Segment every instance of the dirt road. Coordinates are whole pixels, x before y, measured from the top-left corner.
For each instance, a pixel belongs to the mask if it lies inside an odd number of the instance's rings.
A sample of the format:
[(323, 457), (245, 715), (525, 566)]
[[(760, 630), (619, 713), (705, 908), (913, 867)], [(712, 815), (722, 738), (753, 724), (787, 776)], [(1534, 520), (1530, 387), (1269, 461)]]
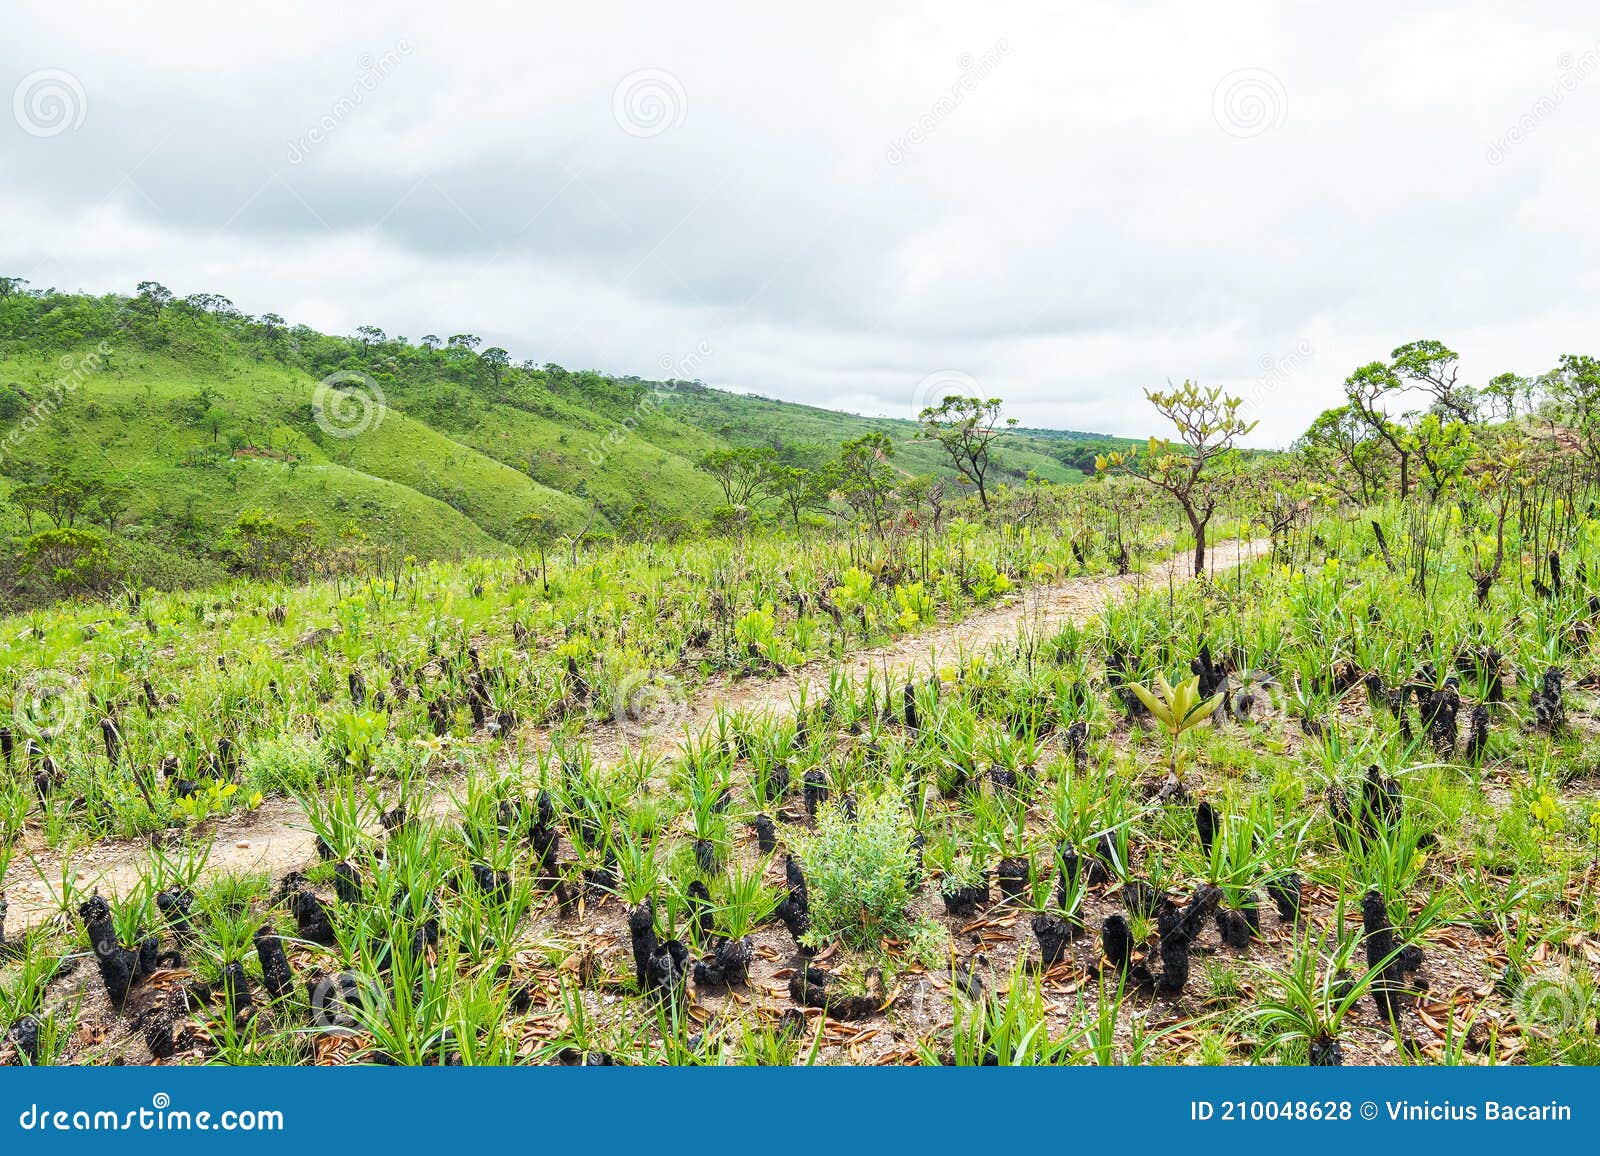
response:
[[(839, 665), (858, 676), (874, 669), (898, 678), (942, 655), (980, 651), (1028, 632), (1045, 631), (1068, 621), (1087, 623), (1120, 593), (1164, 587), (1189, 579), (1190, 558), (1185, 552), (1130, 575), (1071, 579), (1022, 591), (1003, 604), (879, 647), (862, 649), (847, 656)], [(20, 850), (8, 873), (9, 930), (17, 932), (46, 920), (60, 911), (58, 896), (64, 876), (85, 893), (97, 889), (114, 897), (135, 886), (150, 864), (151, 846), (144, 841), (108, 840), (62, 855), (50, 850), (31, 858)], [(692, 702), (664, 711), (647, 724), (594, 726), (584, 733), (601, 765), (611, 761), (629, 744), (670, 755), (679, 745), (686, 728), (697, 729), (721, 708), (786, 710), (802, 686), (825, 685), (833, 661), (820, 660), (777, 677), (714, 683), (696, 693)], [(311, 860), (315, 841), (295, 800), (274, 797), (255, 810), (228, 816), (215, 828), (208, 869), (230, 873), (267, 872), (277, 875)], [(1268, 553), (1270, 540), (1222, 542), (1212, 549), (1210, 567), (1214, 574)], [(452, 806), (447, 782), (434, 792), (435, 810), (442, 813)]]

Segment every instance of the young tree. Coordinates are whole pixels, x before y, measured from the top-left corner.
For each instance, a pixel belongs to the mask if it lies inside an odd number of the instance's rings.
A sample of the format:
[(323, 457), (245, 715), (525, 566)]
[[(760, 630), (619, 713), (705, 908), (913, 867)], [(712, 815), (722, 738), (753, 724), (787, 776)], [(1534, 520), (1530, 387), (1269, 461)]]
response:
[(1468, 532), (1465, 536), (1473, 555), (1472, 573), (1478, 605), (1485, 606), (1494, 583), (1499, 579), (1505, 560), (1505, 529), (1513, 497), (1522, 487), (1515, 484), (1515, 478), (1522, 468), (1528, 449), (1526, 442), (1514, 432), (1488, 437), (1484, 441), (1495, 443), (1485, 445), (1473, 471), (1477, 490), (1494, 516), (1494, 551), (1486, 562), (1482, 533)]
[(46, 514), (57, 528), (72, 528), (78, 518), (100, 497), (103, 487), (98, 481), (75, 481), (60, 470), (45, 481), (16, 487), (11, 496), (12, 502), (23, 512), (26, 524), (31, 531), (33, 517), (40, 512)]
[(1386, 464), (1384, 456), (1385, 445), (1350, 405), (1325, 410), (1298, 440), (1295, 447), (1310, 465), (1322, 467), (1331, 484), (1353, 500), (1368, 504), (1375, 500)]
[(1345, 382), (1346, 394), (1350, 407), (1395, 454), (1399, 465), (1399, 486), (1402, 499), (1409, 492), (1412, 449), (1404, 427), (1391, 419), (1382, 403), (1385, 398), (1402, 390), (1403, 385), (1390, 367), (1380, 362), (1373, 362), (1356, 370)]
[(1001, 420), (1000, 411), (1003, 402), (998, 398), (983, 399), (953, 395), (945, 397), (940, 405), (923, 409), (919, 415), (920, 437), (938, 441), (949, 456), (955, 469), (964, 480), (976, 487), (984, 510), (990, 509), (986, 482), (991, 470), (991, 449), (995, 441), (1016, 424), (1016, 418)]
[(826, 481), (817, 471), (798, 466), (786, 465), (774, 465), (768, 471), (763, 485), (770, 495), (778, 500), (790, 515), (796, 530), (801, 527), (803, 513), (820, 507), (826, 500)]
[(500, 347), (489, 347), (480, 355), (480, 359), (489, 369), (494, 390), (498, 393), (500, 388), (502, 372), (510, 366), (510, 356), (507, 350)]
[(24, 286), (30, 283), (27, 279), (18, 277), (6, 276), (0, 278), (0, 301), (14, 294), (22, 292)]
[(102, 486), (98, 496), (96, 514), (99, 521), (110, 531), (115, 532), (126, 518), (133, 495), (132, 487), (121, 483)]
[(1473, 444), (1473, 426), (1431, 408), (1415, 422), (1408, 434), (1408, 441), (1424, 469), (1430, 494), (1435, 499), (1458, 477), (1468, 461)]
[(1203, 390), (1187, 380), (1182, 387), (1166, 391), (1144, 391), (1155, 409), (1175, 425), (1180, 443), (1175, 447), (1170, 440), (1151, 437), (1142, 457), (1137, 447), (1124, 453), (1111, 453), (1096, 460), (1097, 470), (1133, 476), (1169, 494), (1178, 502), (1189, 522), (1195, 539), (1194, 575), (1204, 574), (1206, 551), (1205, 533), (1218, 503), (1213, 468), (1232, 451), (1238, 439), (1252, 431), (1258, 423), (1238, 416), (1243, 399), (1223, 394), (1219, 386)]
[(906, 507), (915, 511), (926, 509), (928, 519), (935, 534), (940, 532), (944, 508), (945, 482), (932, 475), (919, 475), (902, 480), (899, 488)]
[(752, 506), (762, 495), (762, 489), (775, 462), (775, 453), (766, 447), (741, 447), (708, 451), (696, 463), (698, 468), (711, 475), (721, 488), (727, 505), (736, 508)]
[(156, 281), (142, 281), (136, 286), (137, 300), (144, 309), (152, 315), (153, 319), (159, 321), (162, 311), (172, 303), (173, 295), (167, 287)]
[(843, 443), (834, 470), (839, 492), (851, 507), (870, 522), (876, 535), (881, 538), (885, 535), (885, 523), (890, 510), (897, 476), (891, 462), (894, 452), (893, 442), (884, 433), (876, 432)]
[[(577, 554), (582, 542), (588, 535), (600, 511), (600, 502), (596, 499), (591, 499), (591, 506), (585, 522), (581, 529), (574, 533), (566, 534), (569, 550), (569, 566), (575, 570), (577, 563)], [(581, 484), (575, 496), (588, 497), (586, 486)]]
[(1431, 399), (1430, 407), (1448, 420), (1452, 419), (1471, 425), (1477, 421), (1476, 394), (1471, 388), (1457, 384), (1459, 354), (1434, 339), (1410, 342), (1392, 351), (1392, 371), (1399, 379), (1426, 393)]
[(1498, 375), (1490, 380), (1484, 391), (1486, 396), (1498, 402), (1503, 411), (1503, 417), (1508, 420), (1515, 420), (1519, 400), (1529, 395), (1532, 384), (1529, 379), (1514, 373), (1509, 372)]
[(516, 543), (524, 549), (531, 547), (537, 552), (542, 586), (545, 594), (549, 593), (547, 561), (547, 551), (559, 535), (559, 528), (540, 513), (528, 513), (518, 518), (513, 525)]
[(1545, 384), (1551, 398), (1559, 408), (1566, 422), (1577, 436), (1580, 448), (1593, 473), (1600, 477), (1600, 359), (1591, 356), (1567, 354), (1561, 357), (1558, 367), (1546, 375)]
[(364, 325), (357, 328), (356, 333), (364, 351), (373, 345), (382, 344), (386, 339), (385, 331), (376, 326)]

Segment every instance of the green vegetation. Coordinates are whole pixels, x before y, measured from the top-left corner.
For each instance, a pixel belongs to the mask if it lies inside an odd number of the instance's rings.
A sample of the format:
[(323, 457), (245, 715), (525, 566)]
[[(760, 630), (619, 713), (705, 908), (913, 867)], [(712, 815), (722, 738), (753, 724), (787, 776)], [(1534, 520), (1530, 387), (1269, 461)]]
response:
[(930, 922), (914, 918), (911, 909), (921, 877), (914, 844), (916, 831), (912, 816), (902, 800), (882, 792), (858, 801), (850, 798), (819, 810), (815, 832), (798, 840), (797, 851), (806, 866), (810, 922), (809, 943), (820, 948), (837, 940), (860, 951), (875, 950), (888, 939), (919, 949), (938, 928)]
[[(71, 826), (94, 837), (169, 826), (174, 801), (156, 771), (172, 753), (165, 775), (196, 783), (213, 777), (219, 745), (243, 752), (247, 791), (230, 799), (236, 805), (280, 778), (276, 757), (257, 775), (249, 753), (294, 734), (323, 747), (333, 764), (366, 774), (383, 746), (410, 761), (470, 738), (491, 720), (503, 737), (531, 728), (633, 720), (666, 698), (682, 699), (710, 678), (760, 676), (878, 642), (993, 604), (1014, 586), (1109, 570), (1130, 546), (1138, 554), (1160, 531), (1129, 499), (1129, 538), (1117, 539), (1091, 529), (1102, 494), (1071, 488), (1010, 498), (991, 513), (991, 534), (956, 516), (936, 532), (925, 518), (912, 530), (905, 510), (884, 537), (862, 532), (672, 544), (605, 545), (546, 558), (485, 558), (462, 564), (395, 563), (375, 574), (302, 587), (242, 580), (201, 593), (130, 593), (117, 603), (33, 612), (0, 646), (0, 712), (14, 707), (16, 741), (47, 731), (62, 777), (58, 795)], [(121, 735), (113, 756), (103, 741), (106, 721)]]
[(1220, 388), (1202, 389), (1187, 381), (1181, 388), (1167, 391), (1146, 390), (1146, 396), (1159, 413), (1176, 427), (1180, 445), (1175, 449), (1169, 439), (1151, 437), (1142, 458), (1136, 448), (1097, 459), (1097, 469), (1117, 471), (1139, 479), (1165, 492), (1179, 505), (1195, 538), (1194, 574), (1204, 573), (1206, 529), (1221, 500), (1221, 492), (1238, 472), (1240, 455), (1233, 451), (1238, 439), (1249, 434), (1257, 425), (1240, 417), (1241, 399), (1224, 395)]
[[(173, 589), (214, 583), (233, 573), (301, 581), (330, 573), (365, 573), (413, 557), (423, 560), (505, 555), (522, 543), (529, 518), (547, 527), (548, 540), (673, 540), (706, 532), (743, 532), (769, 524), (826, 525), (848, 512), (831, 488), (841, 444), (879, 437), (895, 452), (886, 480), (893, 502), (958, 496), (959, 472), (938, 448), (918, 440), (918, 423), (865, 418), (712, 390), (692, 381), (643, 381), (522, 361), (468, 333), (410, 341), (365, 325), (351, 338), (324, 335), (270, 313), (249, 318), (218, 294), (177, 295), (148, 281), (131, 297), (35, 292), (12, 277), (0, 302), (0, 607), (14, 609), (131, 586)], [(992, 480), (1018, 488), (1030, 479), (1063, 483), (1081, 477), (1054, 440), (1012, 434), (993, 452)], [(751, 466), (754, 484), (731, 488), (724, 483), (729, 459)]]
[[(906, 491), (893, 471), (908, 449), (876, 430), (848, 439), (824, 470), (836, 510), (823, 525), (750, 513), (785, 461), (776, 447), (704, 446), (694, 468), (730, 511), (727, 535), (680, 542), (604, 540), (535, 513), (512, 525), (518, 547), (460, 563), (361, 559), (312, 583), (240, 577), (202, 592), (135, 591), (9, 618), (0, 630), (0, 878), (27, 928), (0, 940), (0, 1058), (25, 1062), (405, 1063), (1597, 1063), (1600, 817), (1592, 741), (1600, 710), (1600, 479), (1594, 469), (1600, 377), (1586, 358), (1565, 358), (1550, 376), (1467, 391), (1439, 343), (1418, 341), (1352, 376), (1351, 408), (1320, 420), (1293, 454), (1249, 459), (1228, 445), (1244, 430), (1234, 398), (1194, 386), (1152, 396), (1179, 436), (1107, 461), (1091, 486), (999, 486), (981, 498)], [(37, 564), (90, 573), (99, 562), (71, 532), (116, 492), (25, 480), (21, 508), (48, 522)], [(922, 451), (996, 427), (998, 406), (932, 406)], [(271, 574), (284, 523), (267, 512), (234, 526), (239, 568)], [(1257, 539), (1240, 565), (1187, 580), (1198, 531)], [(299, 831), (304, 851), (264, 864), (231, 856), (257, 834), (281, 847)]]

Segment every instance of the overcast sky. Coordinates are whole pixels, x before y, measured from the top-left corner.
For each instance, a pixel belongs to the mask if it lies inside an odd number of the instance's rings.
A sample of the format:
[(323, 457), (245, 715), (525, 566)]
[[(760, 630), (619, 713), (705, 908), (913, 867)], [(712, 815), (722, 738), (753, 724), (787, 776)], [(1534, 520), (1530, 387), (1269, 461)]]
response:
[(612, 4), (436, 3), (162, 3), (158, 17), (127, 3), (4, 0), (0, 97), (0, 272), (58, 288), (126, 292), (146, 277), (340, 333), (368, 323), (411, 338), (469, 330), (521, 357), (642, 376), (677, 376), (860, 412), (907, 416), (951, 382), (1002, 398), (1024, 423), (1143, 435), (1153, 428), (1140, 388), (1189, 377), (1253, 396), (1259, 444), (1284, 444), (1337, 397), (1349, 370), (1419, 336), (1452, 343), (1471, 379), (1547, 369), (1562, 352), (1600, 352), (1600, 12), (1590, 0), (1535, 5), (1214, 3)]

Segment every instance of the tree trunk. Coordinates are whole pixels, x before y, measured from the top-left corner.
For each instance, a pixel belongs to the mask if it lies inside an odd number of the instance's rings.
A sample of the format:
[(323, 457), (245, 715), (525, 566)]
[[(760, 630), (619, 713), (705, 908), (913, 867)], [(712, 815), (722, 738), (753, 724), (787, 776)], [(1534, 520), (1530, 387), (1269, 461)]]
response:
[(1203, 519), (1191, 511), (1186, 511), (1195, 537), (1194, 560), (1194, 577), (1202, 577), (1205, 571), (1206, 551), (1205, 533), (1211, 516), (1208, 512)]

